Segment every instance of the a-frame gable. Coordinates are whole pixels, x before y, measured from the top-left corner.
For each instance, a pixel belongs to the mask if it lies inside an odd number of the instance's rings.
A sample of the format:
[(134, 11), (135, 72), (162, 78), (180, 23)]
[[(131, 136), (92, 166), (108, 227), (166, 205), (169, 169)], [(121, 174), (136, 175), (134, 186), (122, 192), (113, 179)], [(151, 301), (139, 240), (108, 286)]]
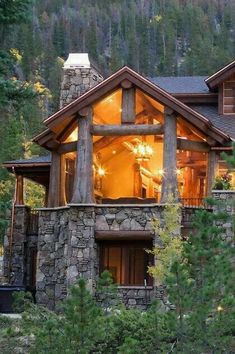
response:
[[(122, 83), (127, 79), (133, 86), (142, 91), (165, 106), (171, 109), (181, 116), (187, 121), (206, 134), (221, 144), (223, 144), (231, 139), (228, 136), (213, 126), (209, 120), (199, 113), (184, 104), (162, 89), (128, 67), (124, 67), (80, 97), (45, 120), (44, 123), (55, 136), (57, 136), (70, 125), (75, 115), (84, 108), (95, 103), (110, 92), (121, 87)], [(40, 135), (33, 140), (40, 144)], [(47, 133), (48, 138), (51, 135)], [(44, 138), (44, 134), (42, 133), (42, 137)]]

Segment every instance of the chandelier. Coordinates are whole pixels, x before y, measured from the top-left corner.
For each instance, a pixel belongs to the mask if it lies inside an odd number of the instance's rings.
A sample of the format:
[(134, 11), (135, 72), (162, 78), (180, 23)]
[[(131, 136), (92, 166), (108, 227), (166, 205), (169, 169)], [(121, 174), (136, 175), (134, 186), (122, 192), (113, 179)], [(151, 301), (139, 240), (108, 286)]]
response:
[(145, 161), (149, 161), (153, 154), (153, 150), (151, 146), (146, 143), (142, 142), (141, 142), (134, 147), (133, 151), (135, 155), (136, 159), (138, 162)]

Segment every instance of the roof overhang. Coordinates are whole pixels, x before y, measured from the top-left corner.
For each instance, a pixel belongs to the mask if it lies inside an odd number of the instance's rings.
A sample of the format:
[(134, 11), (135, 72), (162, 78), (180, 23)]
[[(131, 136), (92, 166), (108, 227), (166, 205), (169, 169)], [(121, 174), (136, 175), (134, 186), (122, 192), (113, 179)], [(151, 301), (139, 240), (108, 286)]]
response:
[(227, 65), (219, 70), (215, 73), (206, 79), (205, 81), (208, 87), (213, 91), (217, 89), (218, 87), (222, 82), (233, 74), (235, 73), (235, 61), (232, 61)]

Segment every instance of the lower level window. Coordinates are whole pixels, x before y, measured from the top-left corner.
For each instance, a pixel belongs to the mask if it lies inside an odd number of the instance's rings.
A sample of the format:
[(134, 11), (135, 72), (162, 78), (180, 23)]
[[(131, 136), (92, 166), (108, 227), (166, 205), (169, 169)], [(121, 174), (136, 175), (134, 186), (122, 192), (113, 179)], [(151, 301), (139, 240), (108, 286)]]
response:
[(153, 263), (153, 255), (146, 252), (146, 249), (152, 249), (152, 242), (148, 241), (141, 242), (137, 241), (133, 242), (125, 241), (121, 242), (123, 243), (111, 241), (104, 241), (101, 245), (101, 271), (105, 270), (109, 270), (114, 280), (117, 284), (124, 285), (136, 285), (141, 286), (148, 285), (152, 285), (152, 279), (148, 272), (148, 266), (151, 266)]

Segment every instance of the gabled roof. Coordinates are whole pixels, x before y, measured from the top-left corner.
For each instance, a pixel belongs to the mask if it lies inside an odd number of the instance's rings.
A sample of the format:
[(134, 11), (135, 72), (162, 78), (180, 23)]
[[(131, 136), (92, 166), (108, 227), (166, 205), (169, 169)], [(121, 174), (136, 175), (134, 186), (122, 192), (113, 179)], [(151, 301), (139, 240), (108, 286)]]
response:
[(205, 116), (205, 117), (209, 118), (213, 125), (227, 134), (234, 140), (235, 140), (235, 119), (234, 115), (226, 115), (226, 116), (218, 114), (218, 106), (214, 105), (209, 105), (201, 104), (193, 104), (189, 106), (194, 110)]
[(49, 129), (38, 136), (33, 141), (40, 143), (40, 136), (44, 139), (46, 135), (50, 136), (50, 132), (53, 134), (58, 135), (71, 123), (78, 111), (95, 102), (100, 99), (111, 91), (119, 87), (120, 87), (122, 80), (128, 80), (134, 85), (141, 90), (164, 105), (170, 108), (180, 115), (186, 120), (217, 141), (222, 144), (226, 141), (230, 140), (229, 136), (224, 133), (212, 125), (209, 119), (206, 118), (202, 115), (181, 102), (163, 89), (158, 86), (129, 68), (125, 66), (90, 90), (45, 120), (44, 123)]
[(235, 74), (235, 61), (232, 61), (227, 65), (219, 70), (215, 73), (206, 79), (205, 81), (207, 85), (211, 90), (215, 90), (218, 86), (221, 83), (227, 78), (233, 74), (234, 72)]
[(150, 77), (148, 78), (151, 82), (165, 90), (170, 93), (175, 94), (193, 94), (191, 93), (198, 94), (202, 94), (209, 93), (209, 91), (205, 81), (207, 77), (201, 76), (189, 76), (175, 77), (172, 76), (168, 77)]
[(13, 167), (34, 166), (45, 166), (50, 165), (51, 161), (51, 156), (49, 153), (49, 155), (37, 157), (33, 157), (29, 159), (21, 159), (9, 161), (4, 162), (3, 166), (7, 168)]

